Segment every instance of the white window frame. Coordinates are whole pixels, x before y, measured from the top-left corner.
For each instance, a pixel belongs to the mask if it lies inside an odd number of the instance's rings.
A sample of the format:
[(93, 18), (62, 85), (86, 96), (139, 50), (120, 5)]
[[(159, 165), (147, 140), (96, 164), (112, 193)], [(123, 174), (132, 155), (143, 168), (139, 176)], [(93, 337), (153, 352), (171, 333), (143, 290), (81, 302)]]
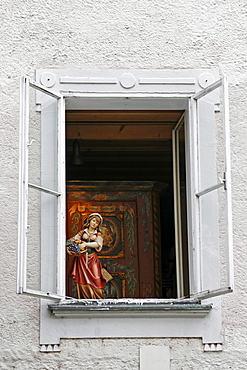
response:
[[(17, 293), (58, 300), (63, 299), (65, 295), (65, 275), (64, 271), (65, 255), (65, 250), (60, 250), (60, 246), (64, 243), (65, 235), (65, 144), (65, 120), (64, 97), (60, 94), (49, 90), (27, 77), (22, 77), (20, 81), (20, 125), (19, 140), (20, 144), (19, 149), (19, 201), (18, 224), (18, 248), (17, 271)], [(58, 198), (57, 217), (57, 223), (58, 233), (56, 249), (57, 265), (56, 277), (57, 283), (55, 292), (51, 291), (46, 291), (36, 290), (28, 288), (26, 276), (27, 274), (27, 236), (29, 227), (27, 214), (28, 210), (28, 188), (33, 188), (42, 193), (47, 193)], [(34, 184), (29, 182), (28, 165), (28, 152), (33, 140), (29, 141), (28, 132), (29, 134), (29, 89), (32, 88), (56, 99), (58, 104), (57, 116), (58, 158), (57, 187), (57, 191)]]
[[(232, 212), (231, 197), (231, 171), (230, 148), (230, 136), (228, 86), (227, 78), (224, 76), (197, 93), (191, 96), (190, 100), (192, 117), (191, 115), (191, 125), (196, 128), (194, 137), (195, 141), (193, 146), (194, 152), (194, 159), (198, 157), (198, 145), (199, 141), (197, 129), (198, 125), (198, 113), (197, 104), (200, 99), (214, 91), (220, 87), (222, 87), (223, 126), (224, 132), (224, 163), (225, 167), (224, 172), (218, 182), (213, 184), (209, 187), (201, 189), (200, 187), (198, 163), (198, 158), (194, 167), (195, 185), (193, 190), (195, 199), (194, 208), (196, 216), (194, 220), (196, 227), (194, 228), (196, 237), (194, 245), (197, 267), (196, 292), (191, 294), (192, 297), (204, 299), (232, 292), (234, 288), (233, 248)], [(210, 289), (202, 291), (200, 278), (201, 276), (200, 264), (201, 246), (200, 247), (201, 239), (200, 233), (201, 229), (200, 221), (199, 198), (220, 188), (223, 188), (226, 195), (226, 204), (227, 240), (227, 282), (225, 286), (217, 289)]]
[[(177, 315), (155, 315), (158, 320), (154, 330), (146, 334), (134, 325), (128, 336), (123, 328), (115, 332), (108, 328), (103, 335), (101, 330), (105, 328), (104, 315), (95, 310), (82, 314), (68, 313), (66, 309), (65, 290), (65, 248), (61, 248), (65, 243), (65, 103), (78, 100), (85, 101), (86, 107), (93, 101), (101, 102), (105, 106), (111, 101), (120, 102), (126, 98), (130, 100), (156, 102), (160, 107), (165, 101), (171, 109), (176, 109), (176, 104), (182, 106), (186, 112), (187, 130), (187, 153), (186, 168), (187, 176), (192, 179), (187, 191), (189, 253), (191, 276), (191, 291), (193, 296), (192, 303), (229, 292), (233, 290), (233, 264), (231, 206), (229, 116), (226, 78), (219, 79), (219, 72), (214, 70), (142, 71), (76, 71), (54, 70), (38, 70), (37, 79), (40, 83), (32, 81), (28, 78), (22, 78), (21, 89), (20, 138), (20, 179), (18, 249), (18, 263), (17, 292), (37, 296), (43, 298), (52, 298), (59, 300), (61, 305), (65, 304), (63, 312), (57, 315), (57, 321), (53, 319), (47, 308), (47, 300), (41, 300), (41, 345), (59, 343), (61, 337), (76, 338), (86, 337), (143, 336), (203, 336), (205, 343), (220, 342), (221, 317), (219, 309), (205, 319), (212, 323), (205, 328), (205, 321), (191, 328), (189, 322), (182, 331), (179, 319), (186, 316), (182, 311)], [(58, 224), (57, 262), (58, 283), (56, 292), (42, 292), (29, 290), (25, 282), (26, 234), (27, 226), (26, 215), (27, 209), (25, 203), (27, 198), (28, 186), (27, 161), (28, 141), (25, 130), (28, 131), (28, 97), (27, 92), (29, 85), (58, 99), (58, 108), (59, 166), (58, 177), (60, 190), (58, 195), (59, 199)], [(200, 291), (200, 258), (199, 211), (197, 201), (206, 191), (210, 191), (223, 185), (217, 183), (210, 189), (198, 189), (197, 139), (196, 124), (198, 118), (196, 103), (198, 99), (220, 86), (223, 85), (225, 110), (224, 117), (225, 122), (226, 174), (224, 180), (224, 188), (227, 193), (228, 208), (227, 215), (229, 232), (228, 243), (228, 282), (227, 287), (213, 290)], [(78, 326), (77, 319), (71, 327), (70, 317), (90, 317), (95, 318), (95, 325), (90, 326), (84, 321), (83, 332)], [(173, 304), (177, 300), (166, 301), (160, 300), (161, 304)], [(53, 329), (48, 334), (54, 333), (50, 337), (46, 334), (48, 327)], [(123, 311), (120, 317), (125, 318), (130, 317)], [(219, 305), (218, 298), (213, 298), (214, 304)], [(148, 317), (154, 317), (150, 307)], [(166, 321), (166, 331), (159, 330), (163, 327)], [(59, 319), (64, 316), (68, 317), (68, 321)], [(212, 337), (211, 328), (217, 329)], [(177, 222), (177, 235), (179, 235), (179, 222)], [(181, 248), (177, 247), (177, 254), (181, 253)], [(50, 189), (38, 189), (43, 192)], [(176, 271), (181, 274), (181, 267)], [(182, 289), (177, 293), (182, 296)], [(104, 320), (99, 324), (100, 319)]]

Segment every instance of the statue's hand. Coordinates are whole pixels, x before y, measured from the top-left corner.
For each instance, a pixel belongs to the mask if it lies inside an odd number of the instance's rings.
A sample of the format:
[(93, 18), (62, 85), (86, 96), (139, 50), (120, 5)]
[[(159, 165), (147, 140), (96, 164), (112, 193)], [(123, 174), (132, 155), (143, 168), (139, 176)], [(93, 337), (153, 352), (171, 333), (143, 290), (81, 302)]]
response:
[(86, 249), (86, 242), (82, 242), (78, 244), (78, 245), (82, 252), (83, 251)]

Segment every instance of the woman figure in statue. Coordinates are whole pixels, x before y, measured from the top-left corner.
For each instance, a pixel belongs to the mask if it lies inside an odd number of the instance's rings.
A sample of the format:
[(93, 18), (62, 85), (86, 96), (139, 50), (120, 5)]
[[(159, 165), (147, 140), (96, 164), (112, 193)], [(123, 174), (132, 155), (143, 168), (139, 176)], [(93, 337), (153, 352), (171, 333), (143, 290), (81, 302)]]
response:
[(103, 239), (99, 230), (99, 226), (101, 225), (103, 220), (101, 215), (98, 213), (93, 213), (88, 216), (84, 229), (79, 232), (79, 233), (69, 240), (69, 243), (73, 242), (77, 244), (79, 253), (73, 253), (68, 245), (67, 250), (68, 254), (75, 256), (69, 274), (76, 283), (77, 293), (77, 299), (102, 299), (103, 294), (103, 290), (107, 281), (102, 274), (102, 266), (97, 254), (102, 248), (103, 244)]

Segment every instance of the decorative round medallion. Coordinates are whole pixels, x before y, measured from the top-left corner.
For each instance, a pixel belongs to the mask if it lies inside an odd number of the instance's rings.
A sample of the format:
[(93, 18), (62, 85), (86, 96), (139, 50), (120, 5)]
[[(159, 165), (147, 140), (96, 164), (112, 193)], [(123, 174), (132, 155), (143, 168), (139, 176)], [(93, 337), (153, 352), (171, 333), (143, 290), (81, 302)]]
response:
[(205, 88), (214, 82), (215, 80), (214, 76), (209, 73), (205, 73), (207, 72), (203, 73), (199, 76), (199, 80), (198, 80), (200, 87)]
[(54, 86), (56, 81), (56, 77), (53, 73), (49, 72), (45, 72), (41, 75), (40, 80), (41, 84), (45, 86), (46, 87), (50, 87)]
[(127, 89), (134, 87), (136, 83), (136, 79), (133, 75), (129, 73), (127, 73), (123, 74), (120, 78), (120, 82), (121, 86)]

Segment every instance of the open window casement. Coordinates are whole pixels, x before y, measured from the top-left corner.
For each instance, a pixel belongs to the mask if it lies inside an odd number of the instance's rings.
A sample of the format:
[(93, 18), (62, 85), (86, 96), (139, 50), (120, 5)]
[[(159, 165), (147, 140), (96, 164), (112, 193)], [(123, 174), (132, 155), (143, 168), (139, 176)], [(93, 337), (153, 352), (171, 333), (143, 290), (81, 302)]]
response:
[(191, 238), (192, 244), (189, 249), (190, 261), (191, 296), (202, 299), (227, 293), (233, 291), (233, 267), (231, 201), (230, 154), (229, 121), (227, 84), (226, 79), (222, 78), (194, 95), (190, 98), (191, 111), (190, 120), (191, 144), (190, 142), (191, 163), (190, 174), (194, 181), (194, 185), (189, 190), (188, 199), (192, 199), (191, 217), (189, 219), (192, 237)]
[(64, 118), (63, 97), (59, 94), (52, 92), (25, 77), (20, 80), (20, 135), (19, 168), (19, 204), (18, 235), (18, 251), (17, 292), (42, 297), (59, 299), (64, 297), (64, 248), (61, 248), (65, 234), (64, 219), (64, 212), (65, 180), (64, 169), (65, 163), (64, 158), (65, 154), (64, 141)]

